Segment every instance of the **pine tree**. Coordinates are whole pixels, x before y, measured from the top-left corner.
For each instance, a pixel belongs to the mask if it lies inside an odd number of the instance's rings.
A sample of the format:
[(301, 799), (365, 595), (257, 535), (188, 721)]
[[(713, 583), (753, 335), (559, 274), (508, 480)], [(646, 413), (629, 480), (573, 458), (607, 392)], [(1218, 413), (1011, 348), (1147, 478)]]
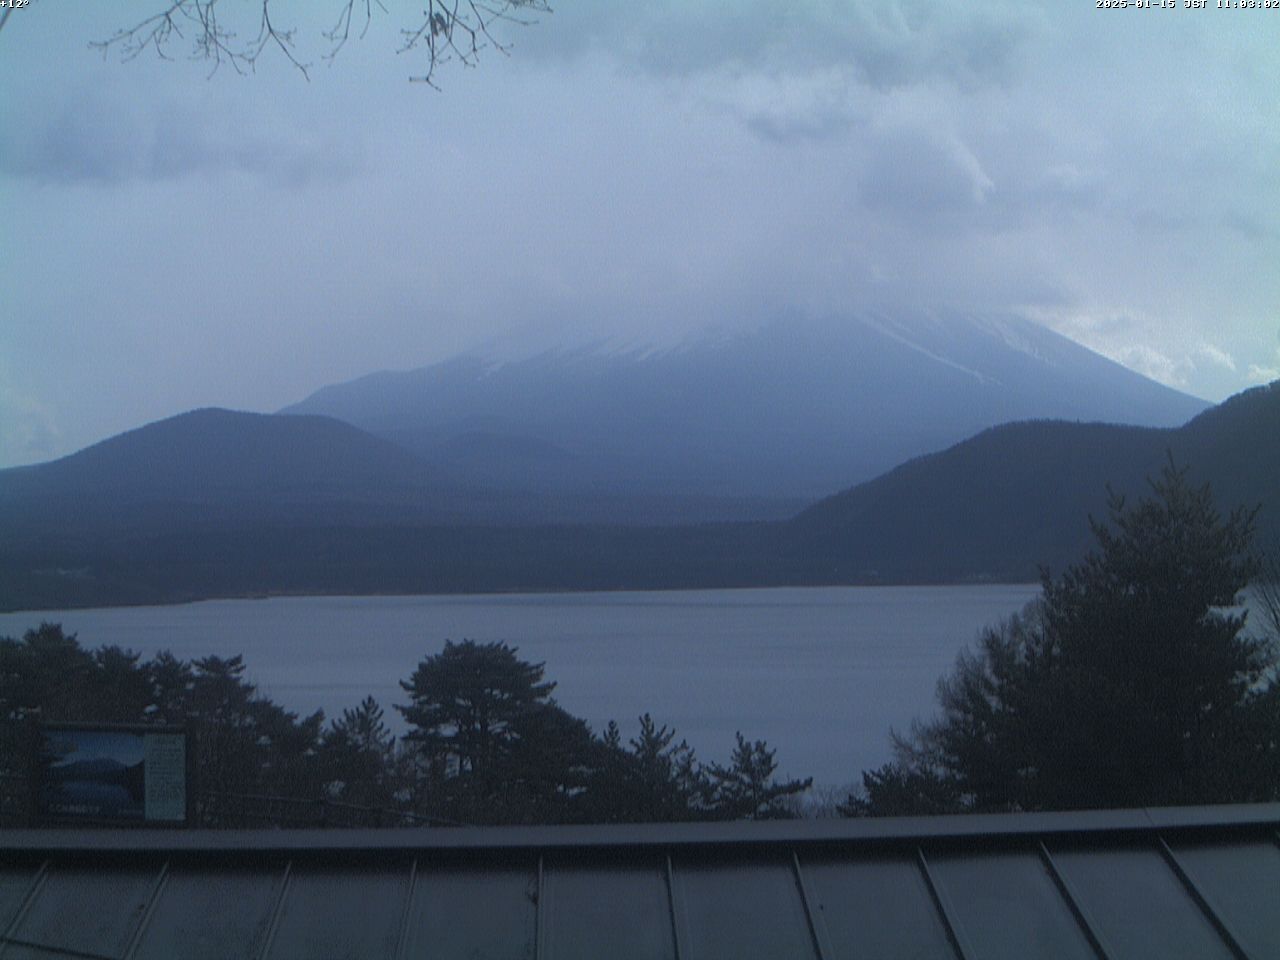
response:
[(532, 818), (573, 819), (573, 804), (565, 801), (580, 789), (595, 745), (585, 724), (562, 711), (549, 697), (556, 684), (543, 681), (543, 666), (518, 659), (516, 649), (499, 642), (480, 644), (468, 640), (458, 643), (446, 642), (443, 652), (425, 658), (402, 688), (411, 695), (411, 704), (398, 707), (412, 728), (404, 740), (417, 753), (418, 792), (424, 806), (420, 812), (466, 822), (524, 822)]
[(322, 739), (317, 758), (321, 778), (328, 796), (344, 802), (373, 807), (387, 807), (391, 805), (394, 792), (393, 775), (395, 768), (395, 740), (385, 722), (383, 709), (372, 696), (367, 696), (357, 707), (344, 710), (342, 716), (332, 722)]
[(518, 660), (517, 649), (500, 642), (481, 644), (466, 639), (458, 644), (447, 640), (442, 652), (423, 659), (408, 682), (402, 681), (401, 686), (410, 696), (411, 704), (397, 707), (413, 729), (408, 736), (429, 756), (444, 759), (448, 767), (460, 774), (485, 778), (500, 764), (515, 739), (515, 726), (527, 713), (548, 702), (555, 683), (542, 681), (544, 666)]
[(1170, 462), (1151, 485), (1151, 495), (1132, 506), (1113, 494), (1109, 524), (1092, 523), (1098, 548), (1056, 579), (1044, 573), (1042, 599), (1005, 624), (985, 632), (976, 653), (966, 653), (939, 686), (940, 717), (898, 741), (898, 762), (871, 775), (861, 809), (877, 813), (874, 791), (902, 806), (901, 788), (914, 783), (938, 801), (953, 797), (963, 809), (1036, 809), (1164, 805), (1275, 799), (1280, 793), (1277, 765), (1280, 712), (1274, 680), (1275, 654), (1270, 645), (1245, 633), (1246, 615), (1233, 609), (1258, 567), (1250, 549), (1254, 512), (1238, 509), (1223, 517), (1216, 508), (1209, 488), (1189, 485), (1186, 471)]
[(773, 777), (777, 767), (774, 750), (770, 750), (764, 741), (747, 741), (739, 731), (729, 767), (712, 763), (707, 771), (711, 785), (710, 806), (715, 815), (727, 819), (772, 819), (794, 816), (784, 801), (808, 789), (812, 784), (812, 778), (798, 779), (780, 782)]

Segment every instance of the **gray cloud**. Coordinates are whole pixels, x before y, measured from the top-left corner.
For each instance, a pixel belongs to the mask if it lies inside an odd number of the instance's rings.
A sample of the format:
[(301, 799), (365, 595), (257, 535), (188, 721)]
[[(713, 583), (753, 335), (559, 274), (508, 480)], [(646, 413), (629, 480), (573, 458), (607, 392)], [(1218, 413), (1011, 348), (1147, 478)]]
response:
[[(1120, 21), (1079, 5), (1035, 1), (966, 7), (936, 0), (736, 2), (560, 0), (538, 26), (502, 28), (512, 56), (485, 55), (478, 69), (443, 72), (443, 94), (404, 82), (420, 65), (395, 56), (395, 10), (308, 82), (277, 59), (246, 79), (178, 61), (104, 62), (82, 50), (125, 20), (115, 5), (41, 5), (5, 28), (5, 64), (31, 82), (0, 105), (0, 182), (8, 228), (23, 241), (0, 293), (0, 353), (23, 378), (0, 402), (7, 432), (0, 463), (59, 452), (185, 407), (214, 404), (272, 410), (330, 381), (434, 361), (475, 343), (504, 344), (508, 353), (593, 339), (671, 343), (710, 322), (729, 328), (787, 315), (839, 316), (851, 308), (1027, 313), (1094, 348), (1215, 399), (1276, 368), (1280, 195), (1280, 116), (1275, 99), (1257, 95), (1280, 82), (1271, 38), (1234, 17), (1183, 15)], [(314, 41), (323, 4), (299, 10)]]
[(796, 0), (783, 4), (761, 0), (710, 3), (705, 0), (661, 0), (641, 5), (569, 0), (556, 4), (556, 15), (529, 36), (518, 36), (522, 49), (544, 56), (576, 56), (590, 50), (604, 50), (635, 69), (660, 74), (687, 75), (731, 66), (750, 71), (801, 71), (835, 65), (854, 69), (860, 81), (881, 89), (930, 80), (943, 80), (965, 88), (1007, 81), (1016, 73), (1024, 40), (1037, 28), (1037, 18), (1022, 4), (995, 2), (963, 9), (942, 0)]
[(836, 68), (805, 75), (752, 75), (736, 78), (723, 96), (726, 106), (741, 119), (748, 129), (759, 137), (779, 143), (808, 140), (821, 141), (841, 136), (866, 119), (855, 104), (854, 93), (844, 72)]
[(290, 125), (275, 129), (264, 129), (257, 117), (247, 122), (213, 106), (204, 112), (173, 100), (148, 109), (101, 94), (80, 90), (53, 104), (47, 113), (32, 108), (9, 120), (0, 136), (0, 173), (41, 182), (107, 184), (139, 180), (170, 180), (196, 175), (247, 174), (284, 188), (320, 179), (344, 179), (354, 174), (363, 162), (355, 146)]
[(880, 139), (862, 180), (862, 200), (868, 208), (903, 213), (915, 219), (926, 218), (932, 220), (982, 205), (995, 187), (977, 159), (962, 143), (918, 130), (892, 131)]

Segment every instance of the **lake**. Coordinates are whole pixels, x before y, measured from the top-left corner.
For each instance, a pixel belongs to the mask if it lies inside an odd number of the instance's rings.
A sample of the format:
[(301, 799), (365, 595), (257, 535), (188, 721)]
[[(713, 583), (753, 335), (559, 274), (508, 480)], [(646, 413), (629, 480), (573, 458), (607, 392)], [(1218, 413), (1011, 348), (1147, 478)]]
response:
[(599, 731), (611, 717), (631, 736), (643, 711), (678, 731), (704, 760), (727, 761), (737, 729), (776, 748), (781, 772), (833, 787), (860, 782), (860, 771), (889, 759), (889, 731), (933, 712), (935, 682), (982, 627), (1014, 613), (1039, 592), (1038, 584), (920, 587), (854, 587), (465, 596), (319, 597), (208, 601), (183, 605), (0, 614), (0, 635), (16, 636), (43, 620), (59, 622), (88, 648), (112, 643), (150, 655), (166, 648), (182, 659), (245, 654), (248, 676), (270, 698), (303, 714), (322, 707), (330, 717), (373, 693), (402, 730), (392, 704), (406, 702), (398, 685), (424, 656), (440, 651), (445, 640), (507, 641), (527, 660), (544, 661), (559, 704)]

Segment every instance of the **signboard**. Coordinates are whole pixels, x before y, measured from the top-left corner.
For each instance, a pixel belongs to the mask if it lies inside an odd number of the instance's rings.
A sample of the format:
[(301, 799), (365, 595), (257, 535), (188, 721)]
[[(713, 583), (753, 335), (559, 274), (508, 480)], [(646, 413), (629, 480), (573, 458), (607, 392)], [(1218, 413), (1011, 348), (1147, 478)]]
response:
[(187, 733), (180, 728), (50, 725), (41, 726), (37, 763), (37, 817), (41, 821), (152, 825), (184, 825), (188, 818), (189, 785)]

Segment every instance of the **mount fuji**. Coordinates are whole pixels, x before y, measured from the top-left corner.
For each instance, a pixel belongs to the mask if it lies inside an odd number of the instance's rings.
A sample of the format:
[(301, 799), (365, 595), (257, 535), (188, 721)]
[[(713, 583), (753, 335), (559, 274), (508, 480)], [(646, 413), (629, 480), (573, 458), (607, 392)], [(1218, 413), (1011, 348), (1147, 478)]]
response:
[(405, 447), (454, 482), (491, 489), (543, 493), (775, 499), (795, 504), (865, 481), (911, 458), (946, 447), (989, 427), (1014, 420), (1053, 419), (1168, 427), (1181, 425), (1209, 404), (1150, 380), (1022, 317), (919, 311), (909, 314), (858, 313), (825, 322), (777, 322), (746, 332), (695, 337), (672, 347), (611, 349), (599, 345), (549, 351), (505, 363), (473, 353), (414, 370), (375, 373), (322, 389), (281, 413), (327, 415)]

